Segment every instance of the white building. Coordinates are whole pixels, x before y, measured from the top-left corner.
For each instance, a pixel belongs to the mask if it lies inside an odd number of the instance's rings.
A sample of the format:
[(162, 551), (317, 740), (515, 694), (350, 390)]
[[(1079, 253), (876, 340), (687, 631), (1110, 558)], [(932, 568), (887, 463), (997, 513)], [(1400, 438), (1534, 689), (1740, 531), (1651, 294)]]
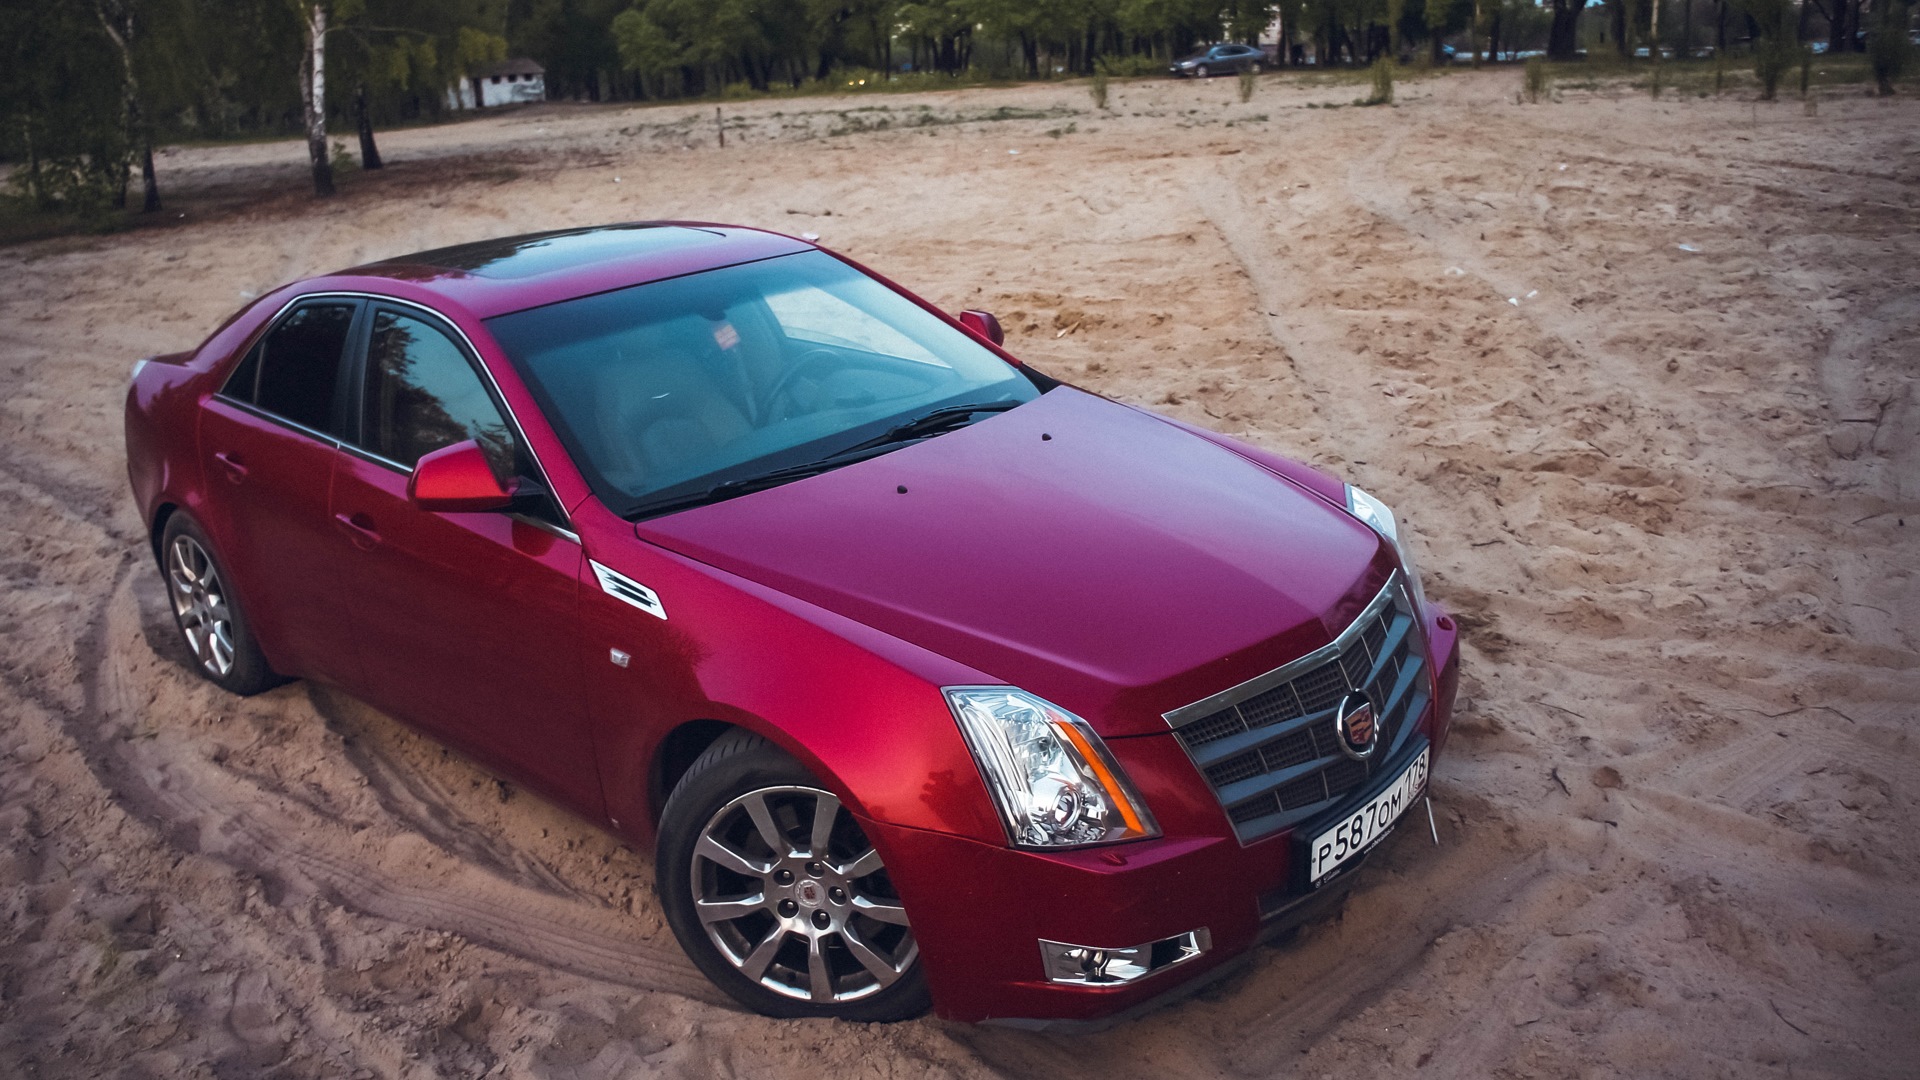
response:
[(447, 91), (447, 104), (450, 109), (472, 109), (541, 101), (545, 99), (544, 68), (531, 59), (520, 58), (489, 65), (470, 77), (451, 85)]

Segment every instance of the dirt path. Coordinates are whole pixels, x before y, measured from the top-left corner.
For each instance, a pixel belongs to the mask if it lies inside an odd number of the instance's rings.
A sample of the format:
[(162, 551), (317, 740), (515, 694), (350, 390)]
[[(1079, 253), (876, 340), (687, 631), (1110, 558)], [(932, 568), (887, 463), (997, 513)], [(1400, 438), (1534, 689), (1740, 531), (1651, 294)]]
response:
[[(1078, 86), (729, 105), (727, 150), (711, 145), (711, 108), (546, 110), (383, 137), (393, 167), (318, 208), (301, 196), (297, 146), (179, 149), (162, 159), (180, 217), (164, 229), (0, 250), (0, 505), (5, 506), (0, 602), (0, 1073), (24, 1076), (1349, 1076), (1905, 1076), (1920, 1057), (1920, 740), (1920, 399), (1915, 390), (1920, 284), (1920, 106), (1831, 96), (1812, 117), (1793, 105), (1570, 92), (1560, 105), (1516, 106), (1517, 72), (1405, 82), (1395, 109), (1351, 109), (1352, 85), (1265, 86), (1245, 105), (1227, 84), (1121, 83), (1103, 114)], [(1022, 356), (1074, 382), (1321, 463), (1380, 493), (1412, 522), (1432, 592), (1468, 627), (1459, 732), (1436, 777), (1441, 845), (1406, 829), (1341, 912), (1194, 999), (1098, 1036), (1067, 1039), (921, 1021), (883, 1028), (763, 1021), (722, 1003), (675, 947), (651, 895), (649, 860), (334, 691), (296, 684), (244, 702), (210, 691), (187, 671), (125, 492), (119, 398), (132, 357), (191, 345), (242, 300), (286, 279), (408, 250), (557, 225), (659, 217), (719, 219), (810, 232), (947, 305), (996, 310)]]

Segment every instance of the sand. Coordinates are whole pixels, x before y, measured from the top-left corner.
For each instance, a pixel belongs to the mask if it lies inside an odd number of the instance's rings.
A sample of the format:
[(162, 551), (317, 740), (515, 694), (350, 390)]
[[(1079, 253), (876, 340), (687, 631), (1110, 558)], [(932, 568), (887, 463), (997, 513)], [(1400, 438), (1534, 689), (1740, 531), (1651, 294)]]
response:
[[(385, 173), (345, 177), (340, 199), (311, 202), (296, 143), (168, 150), (160, 160), (170, 202), (164, 227), (0, 249), (0, 628), (0, 1074), (25, 1077), (1216, 1076), (1912, 1076), (1920, 1059), (1920, 542), (1920, 102), (1830, 91), (1817, 107), (1589, 89), (1522, 106), (1514, 70), (1403, 82), (1395, 108), (1350, 108), (1356, 85), (1267, 83), (1244, 105), (1231, 84), (1117, 83), (1109, 111), (1095, 111), (1083, 85), (727, 105), (728, 146), (713, 146), (713, 107), (550, 107), (384, 136)], [(1015, 351), (1061, 378), (1318, 463), (1374, 490), (1411, 523), (1428, 585), (1466, 627), (1457, 733), (1435, 773), (1439, 844), (1408, 828), (1377, 858), (1344, 908), (1196, 998), (1095, 1036), (1034, 1035), (925, 1019), (887, 1027), (762, 1020), (723, 1002), (680, 955), (652, 896), (650, 859), (335, 691), (296, 683), (244, 702), (212, 689), (189, 671), (127, 493), (119, 417), (133, 358), (192, 346), (246, 297), (296, 277), (417, 249), (526, 230), (640, 218), (703, 218), (810, 232), (945, 305), (995, 310)]]

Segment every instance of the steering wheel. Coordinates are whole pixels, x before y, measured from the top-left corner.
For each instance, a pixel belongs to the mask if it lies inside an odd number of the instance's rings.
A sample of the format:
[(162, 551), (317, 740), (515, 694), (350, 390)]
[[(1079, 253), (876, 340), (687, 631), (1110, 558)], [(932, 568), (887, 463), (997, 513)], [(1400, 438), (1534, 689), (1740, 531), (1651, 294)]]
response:
[[(844, 363), (844, 358), (834, 350), (822, 347), (816, 347), (803, 352), (782, 370), (756, 404), (763, 421), (772, 419), (774, 407), (781, 397), (789, 395), (792, 386), (801, 374), (813, 368), (829, 363)], [(788, 404), (794, 404), (789, 397)]]

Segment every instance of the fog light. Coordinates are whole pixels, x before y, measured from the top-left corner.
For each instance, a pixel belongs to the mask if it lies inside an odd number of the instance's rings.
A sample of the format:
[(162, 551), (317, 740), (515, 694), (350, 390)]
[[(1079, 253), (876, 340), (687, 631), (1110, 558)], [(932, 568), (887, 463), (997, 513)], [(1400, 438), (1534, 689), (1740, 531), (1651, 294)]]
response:
[(1172, 937), (1128, 948), (1101, 948), (1063, 943), (1041, 939), (1039, 943), (1048, 979), (1054, 983), (1097, 986), (1117, 986), (1124, 985), (1201, 955), (1211, 946), (1210, 933), (1205, 927)]

